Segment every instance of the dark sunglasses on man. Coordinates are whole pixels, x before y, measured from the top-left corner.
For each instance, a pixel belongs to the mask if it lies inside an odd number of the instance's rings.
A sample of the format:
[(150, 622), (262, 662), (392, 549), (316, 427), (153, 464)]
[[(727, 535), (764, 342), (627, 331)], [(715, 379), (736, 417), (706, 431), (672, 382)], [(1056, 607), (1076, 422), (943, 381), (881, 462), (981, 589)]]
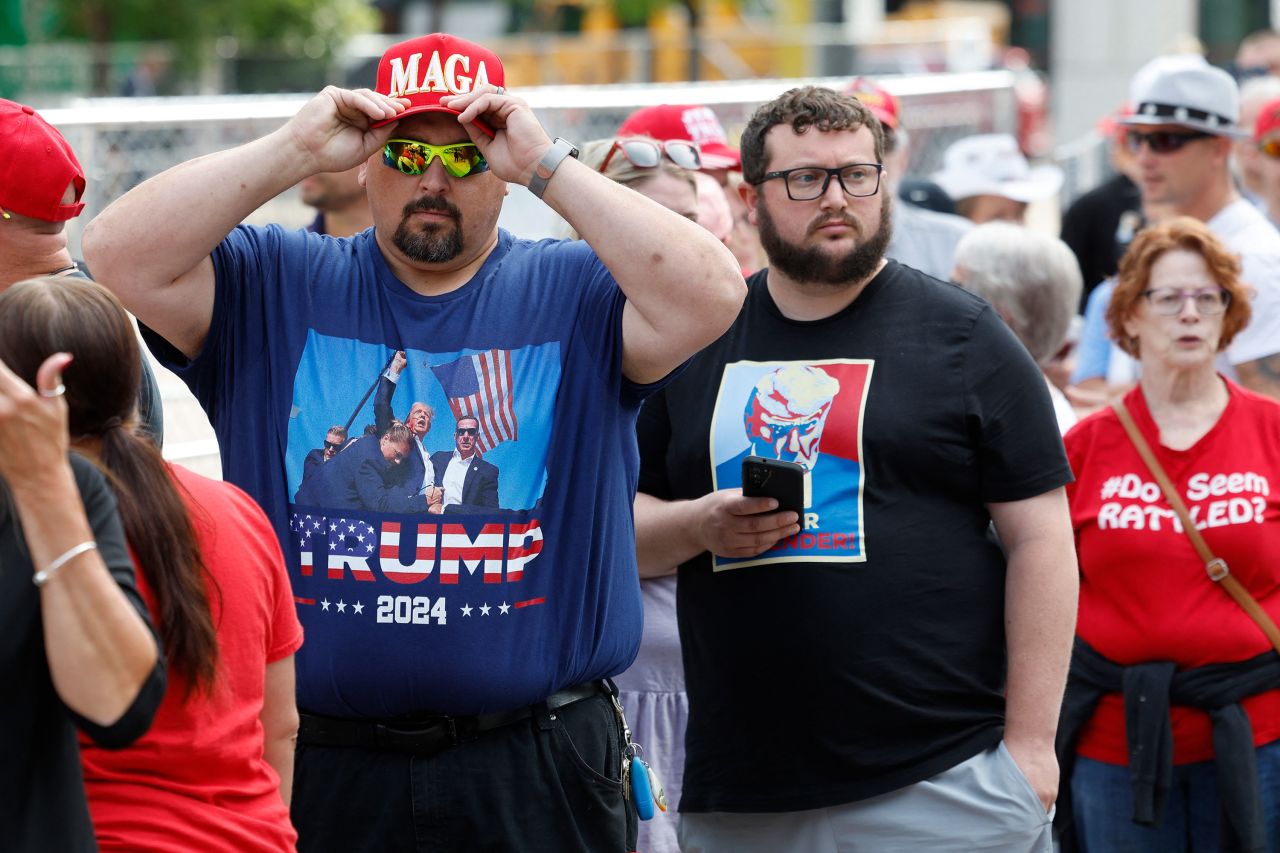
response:
[(685, 140), (656, 140), (644, 138), (620, 138), (614, 140), (598, 171), (604, 173), (615, 155), (619, 153), (634, 166), (641, 169), (656, 168), (664, 155), (675, 165), (685, 169), (696, 170), (701, 168), (701, 152), (695, 143)]
[(478, 428), (473, 427), (469, 428), (462, 428), (460, 427), (455, 429), (455, 434), (460, 435), (467, 435), (474, 436), (478, 434)]
[(1137, 154), (1144, 143), (1148, 146), (1153, 153), (1164, 154), (1178, 151), (1188, 143), (1195, 140), (1213, 137), (1211, 133), (1192, 131), (1180, 132), (1166, 131), (1143, 132), (1135, 130), (1130, 130), (1126, 133), (1125, 140), (1126, 146), (1131, 153)]

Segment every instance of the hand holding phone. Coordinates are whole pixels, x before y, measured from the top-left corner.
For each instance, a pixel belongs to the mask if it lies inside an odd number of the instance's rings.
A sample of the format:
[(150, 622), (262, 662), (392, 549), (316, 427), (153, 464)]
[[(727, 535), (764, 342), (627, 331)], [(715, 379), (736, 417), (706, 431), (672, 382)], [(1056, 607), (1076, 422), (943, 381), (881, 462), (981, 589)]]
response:
[(805, 469), (797, 463), (749, 455), (742, 462), (742, 493), (748, 497), (772, 497), (778, 501), (778, 511), (791, 510), (802, 519), (805, 505)]

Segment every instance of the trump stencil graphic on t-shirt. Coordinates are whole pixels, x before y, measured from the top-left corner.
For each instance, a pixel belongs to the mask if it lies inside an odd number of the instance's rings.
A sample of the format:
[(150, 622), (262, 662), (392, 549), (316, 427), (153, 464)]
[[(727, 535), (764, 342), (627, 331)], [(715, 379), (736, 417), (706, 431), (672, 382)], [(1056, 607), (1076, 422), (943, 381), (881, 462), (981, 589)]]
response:
[(749, 558), (713, 557), (715, 570), (783, 562), (863, 562), (866, 558), (863, 522), (863, 469), (862, 424), (873, 365), (872, 360), (840, 359), (819, 361), (771, 362), (740, 361), (725, 366), (712, 420), (711, 439), (712, 478), (715, 490), (742, 486), (741, 462), (752, 455), (798, 463), (806, 470), (806, 504), (799, 534), (781, 541), (765, 553)]

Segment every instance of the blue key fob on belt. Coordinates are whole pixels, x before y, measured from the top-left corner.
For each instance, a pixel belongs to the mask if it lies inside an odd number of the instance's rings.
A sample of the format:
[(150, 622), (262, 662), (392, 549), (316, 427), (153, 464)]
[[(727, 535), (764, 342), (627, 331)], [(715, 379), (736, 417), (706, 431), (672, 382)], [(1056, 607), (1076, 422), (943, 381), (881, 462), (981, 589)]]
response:
[(637, 756), (633, 756), (630, 760), (630, 777), (632, 798), (637, 810), (639, 818), (646, 821), (652, 819), (655, 813), (655, 806), (649, 781), (647, 765)]

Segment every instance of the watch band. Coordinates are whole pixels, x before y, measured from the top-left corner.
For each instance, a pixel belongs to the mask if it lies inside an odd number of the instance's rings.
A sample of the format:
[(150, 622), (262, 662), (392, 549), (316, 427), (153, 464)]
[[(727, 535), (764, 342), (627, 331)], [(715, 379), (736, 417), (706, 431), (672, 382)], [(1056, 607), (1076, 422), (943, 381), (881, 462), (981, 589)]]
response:
[(556, 137), (552, 146), (544, 155), (536, 167), (528, 185), (529, 191), (536, 197), (541, 199), (552, 176), (563, 160), (567, 157), (577, 158), (579, 154), (578, 148), (564, 138)]

